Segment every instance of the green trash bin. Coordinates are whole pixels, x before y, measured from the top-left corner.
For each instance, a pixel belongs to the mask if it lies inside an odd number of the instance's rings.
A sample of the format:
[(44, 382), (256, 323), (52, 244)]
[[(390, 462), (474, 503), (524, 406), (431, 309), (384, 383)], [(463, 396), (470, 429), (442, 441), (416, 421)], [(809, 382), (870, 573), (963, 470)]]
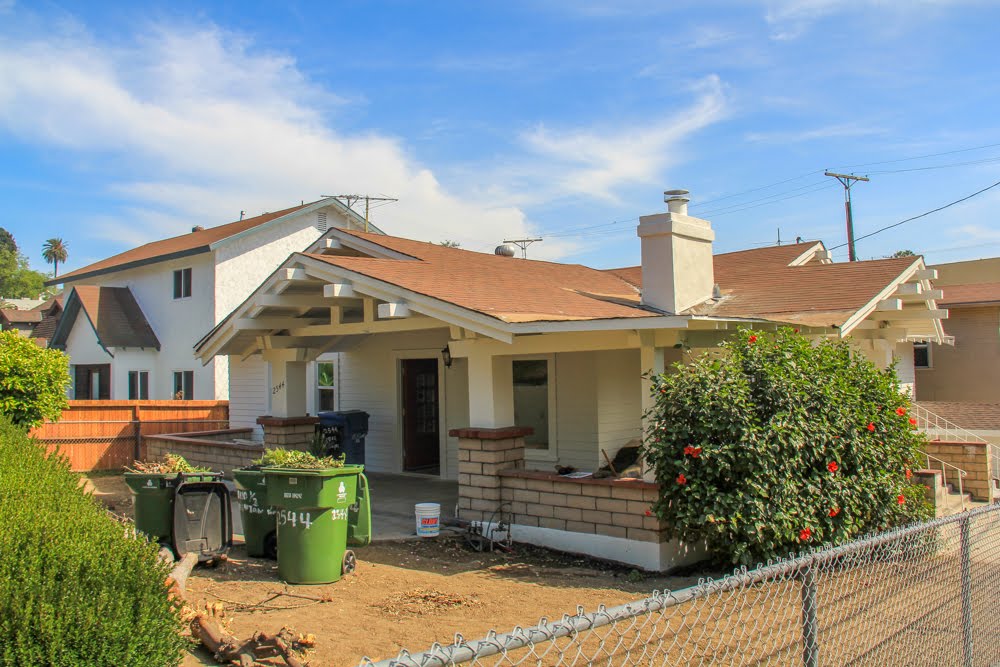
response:
[(277, 557), (276, 517), (277, 513), (275, 508), (267, 504), (266, 491), (266, 477), (259, 467), (234, 469), (233, 476), (237, 489), (244, 539), (248, 556), (273, 559)]
[(125, 473), (124, 478), (134, 497), (134, 514), (136, 529), (148, 536), (151, 540), (169, 545), (173, 543), (174, 503), (176, 488), (183, 482), (216, 481), (222, 477), (222, 473), (171, 473), (165, 474)]
[(267, 503), (277, 508), (278, 573), (283, 580), (295, 584), (317, 584), (334, 582), (353, 571), (356, 562), (354, 554), (347, 547), (350, 508), (357, 500), (357, 490), (364, 466), (352, 465), (343, 467), (309, 470), (265, 467)]

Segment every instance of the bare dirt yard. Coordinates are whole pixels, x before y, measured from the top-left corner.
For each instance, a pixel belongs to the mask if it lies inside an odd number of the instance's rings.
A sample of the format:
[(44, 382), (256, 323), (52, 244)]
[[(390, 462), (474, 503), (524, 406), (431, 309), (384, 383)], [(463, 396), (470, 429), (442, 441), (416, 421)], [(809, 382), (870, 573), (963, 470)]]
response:
[[(284, 627), (316, 637), (315, 649), (306, 656), (312, 666), (356, 666), (365, 655), (375, 661), (395, 656), (403, 648), (419, 653), (435, 642), (450, 644), (458, 631), (468, 640), (480, 639), (491, 629), (506, 633), (516, 626), (533, 626), (541, 617), (556, 618), (576, 612), (578, 604), (591, 611), (602, 604), (615, 605), (646, 597), (652, 590), (675, 590), (695, 584), (699, 575), (672, 577), (641, 574), (625, 567), (562, 554), (543, 549), (516, 545), (511, 553), (474, 551), (461, 536), (444, 536), (434, 539), (382, 542), (357, 550), (357, 572), (331, 585), (291, 586), (280, 581), (274, 561), (247, 558), (241, 544), (233, 548), (229, 561), (215, 568), (197, 568), (188, 582), (187, 598), (197, 606), (221, 603), (228, 630), (243, 640), (257, 631), (272, 633)], [(121, 515), (132, 516), (131, 499), (120, 476), (95, 477), (89, 480), (97, 497)], [(182, 663), (187, 667), (215, 664), (206, 653), (195, 651)]]

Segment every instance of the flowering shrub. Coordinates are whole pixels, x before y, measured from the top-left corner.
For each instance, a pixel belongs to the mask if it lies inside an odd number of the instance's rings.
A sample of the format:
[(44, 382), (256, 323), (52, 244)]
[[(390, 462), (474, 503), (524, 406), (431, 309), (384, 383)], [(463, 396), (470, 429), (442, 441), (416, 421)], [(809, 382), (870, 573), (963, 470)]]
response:
[(823, 543), (841, 543), (865, 533), (928, 517), (932, 511), (924, 499), (923, 487), (910, 484), (910, 471), (924, 440), (907, 413), (909, 401), (901, 392), (894, 368), (881, 371), (842, 341), (823, 340), (816, 343), (788, 328), (773, 334), (743, 331), (724, 345), (724, 354), (705, 356), (653, 378), (654, 405), (643, 453), (662, 489), (653, 511), (666, 522), (670, 535), (691, 542), (706, 542), (716, 558), (749, 565)]

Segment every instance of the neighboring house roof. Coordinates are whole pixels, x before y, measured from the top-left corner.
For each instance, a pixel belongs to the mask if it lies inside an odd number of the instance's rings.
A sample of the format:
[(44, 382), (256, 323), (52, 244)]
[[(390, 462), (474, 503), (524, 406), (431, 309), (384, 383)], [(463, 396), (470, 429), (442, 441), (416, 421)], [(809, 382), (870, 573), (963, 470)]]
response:
[(37, 323), (41, 321), (42, 317), (42, 313), (36, 310), (0, 309), (0, 321), (10, 324), (26, 324)]
[(953, 285), (942, 287), (943, 296), (940, 302), (943, 307), (953, 307), (974, 306), (1000, 304), (1000, 282), (971, 284)]
[(51, 338), (50, 347), (64, 348), (69, 335), (81, 312), (85, 315), (96, 333), (100, 345), (106, 350), (111, 347), (160, 349), (160, 343), (128, 287), (103, 287), (82, 285), (73, 287), (66, 300), (64, 312)]
[(42, 302), (32, 309), (44, 312), (49, 310), (56, 306), (60, 308), (63, 306), (66, 293), (63, 291), (53, 297)]
[(943, 418), (964, 429), (972, 431), (1000, 431), (1000, 404), (989, 403), (946, 402), (920, 401), (916, 404), (937, 416)]
[(208, 252), (212, 244), (254, 228), (304, 208), (310, 204), (298, 206), (186, 234), (149, 243), (62, 275), (45, 284), (66, 283), (106, 273), (187, 256)]
[(8, 304), (19, 310), (30, 310), (46, 303), (46, 301), (39, 299), (15, 298), (6, 298), (0, 297), (0, 304)]

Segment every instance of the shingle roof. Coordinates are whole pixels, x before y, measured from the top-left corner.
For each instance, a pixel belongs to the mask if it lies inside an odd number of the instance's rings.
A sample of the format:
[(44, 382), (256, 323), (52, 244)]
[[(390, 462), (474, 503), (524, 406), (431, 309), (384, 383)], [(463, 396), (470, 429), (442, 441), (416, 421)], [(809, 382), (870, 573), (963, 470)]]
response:
[(967, 430), (993, 430), (1000, 431), (1000, 404), (990, 403), (944, 402), (918, 401), (917, 405)]
[(47, 282), (49, 284), (68, 282), (107, 272), (208, 251), (210, 245), (299, 210), (311, 205), (310, 203), (190, 233), (175, 237), (152, 242), (78, 269)]
[(945, 307), (994, 304), (1000, 303), (1000, 283), (979, 283), (977, 284), (951, 285), (942, 287), (943, 295), (940, 304)]
[[(640, 306), (641, 267), (599, 270), (579, 265), (512, 259), (389, 236), (349, 232), (353, 235), (410, 256), (420, 261), (313, 255), (321, 261), (510, 322), (649, 317), (662, 314)], [(727, 318), (757, 318), (819, 326), (840, 325), (871, 301), (917, 259), (909, 258), (834, 264), (811, 263), (792, 267), (787, 265), (818, 244), (812, 242), (726, 253), (714, 256), (715, 278), (722, 291), (722, 298), (684, 313)]]
[(36, 323), (41, 321), (42, 315), (39, 311), (34, 310), (0, 309), (0, 320), (4, 320), (10, 323)]
[(83, 311), (93, 326), (101, 345), (106, 348), (113, 347), (148, 348), (160, 349), (160, 343), (128, 287), (103, 287), (82, 285), (74, 287), (66, 301), (65, 311), (52, 337), (51, 346), (64, 347), (70, 331)]

